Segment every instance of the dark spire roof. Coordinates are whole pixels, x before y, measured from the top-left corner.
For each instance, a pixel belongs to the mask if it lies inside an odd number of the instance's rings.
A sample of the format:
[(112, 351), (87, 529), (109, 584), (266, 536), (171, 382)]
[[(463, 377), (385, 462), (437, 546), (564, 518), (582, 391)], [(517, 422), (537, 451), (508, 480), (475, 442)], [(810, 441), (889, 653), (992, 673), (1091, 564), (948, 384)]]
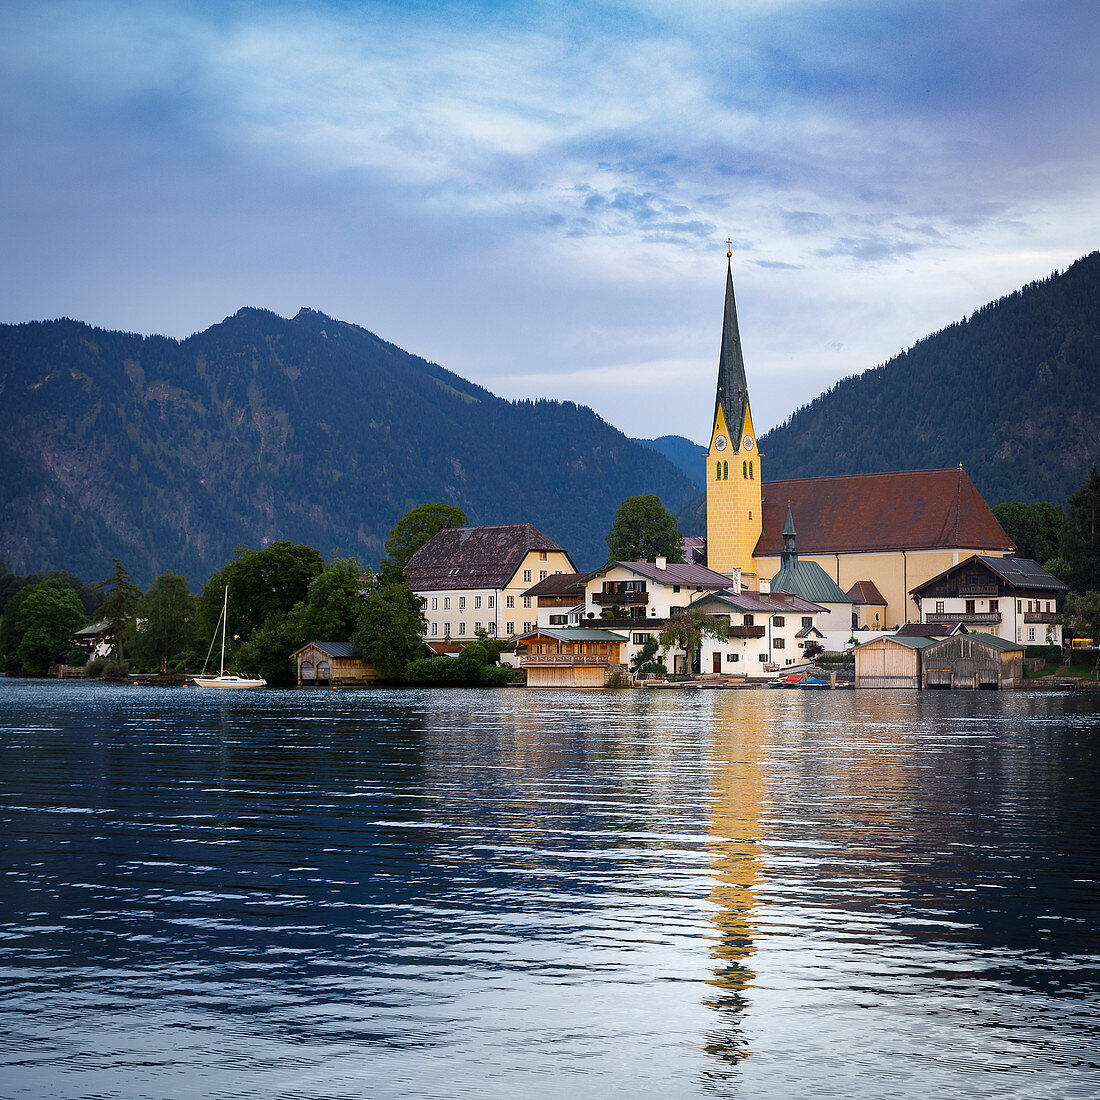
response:
[(724, 314), (715, 409), (715, 420), (717, 419), (718, 407), (722, 407), (729, 433), (735, 441), (741, 430), (748, 401), (748, 391), (738, 327), (731, 266), (728, 260)]
[(790, 502), (788, 500), (786, 519), (782, 534), (783, 538), (790, 537), (795, 538), (796, 534)]

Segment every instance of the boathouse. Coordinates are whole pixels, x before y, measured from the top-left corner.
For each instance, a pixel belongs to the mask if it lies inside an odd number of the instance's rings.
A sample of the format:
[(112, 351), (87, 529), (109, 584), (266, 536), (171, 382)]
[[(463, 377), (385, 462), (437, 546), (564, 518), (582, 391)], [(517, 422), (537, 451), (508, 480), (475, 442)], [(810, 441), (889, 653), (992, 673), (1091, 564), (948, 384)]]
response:
[(1010, 640), (984, 633), (967, 633), (936, 640), (921, 650), (922, 687), (927, 688), (954, 689), (1012, 689), (1023, 679), (1024, 646)]
[(383, 679), (371, 663), (363, 660), (359, 649), (349, 642), (314, 642), (307, 644), (291, 655), (297, 666), (297, 687), (330, 686), (360, 686), (376, 682)]
[(627, 634), (599, 628), (544, 628), (540, 627), (516, 639), (520, 667), (527, 671), (527, 687), (603, 688), (616, 668), (625, 676), (622, 661), (627, 641)]

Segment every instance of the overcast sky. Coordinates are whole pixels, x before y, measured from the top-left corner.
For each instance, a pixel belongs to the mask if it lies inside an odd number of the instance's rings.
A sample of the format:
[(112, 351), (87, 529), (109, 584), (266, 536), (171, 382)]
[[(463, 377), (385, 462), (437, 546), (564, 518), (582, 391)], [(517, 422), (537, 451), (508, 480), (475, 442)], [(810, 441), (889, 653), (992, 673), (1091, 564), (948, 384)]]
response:
[(0, 217), (2, 224), (0, 321), (72, 316), (100, 326), (183, 337), (252, 304), (290, 316), (304, 305), (352, 322), (508, 397), (549, 396), (587, 404), (630, 435), (708, 437), (720, 335), (727, 235), (732, 238), (742, 340), (758, 432), (766, 430), (842, 376), (866, 369), (997, 297), (1065, 266), (1100, 245), (1099, 3), (1094, 0), (954, 0), (914, 3), (780, 0), (680, 3), (129, 2), (0, 2)]

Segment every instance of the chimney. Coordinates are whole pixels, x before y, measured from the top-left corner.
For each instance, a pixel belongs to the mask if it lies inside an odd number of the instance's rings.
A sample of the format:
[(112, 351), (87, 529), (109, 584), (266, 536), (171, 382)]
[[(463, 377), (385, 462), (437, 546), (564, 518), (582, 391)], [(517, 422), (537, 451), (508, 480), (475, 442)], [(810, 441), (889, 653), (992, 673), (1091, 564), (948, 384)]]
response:
[(662, 570), (666, 569), (667, 563), (667, 558), (664, 556), (657, 556), (655, 560), (655, 564), (658, 569)]

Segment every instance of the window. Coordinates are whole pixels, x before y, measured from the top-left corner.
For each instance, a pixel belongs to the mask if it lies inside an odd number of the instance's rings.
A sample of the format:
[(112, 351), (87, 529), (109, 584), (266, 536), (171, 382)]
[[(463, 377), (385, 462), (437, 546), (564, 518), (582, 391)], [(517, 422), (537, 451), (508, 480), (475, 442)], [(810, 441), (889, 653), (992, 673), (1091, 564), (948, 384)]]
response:
[(526, 610), (532, 607), (532, 597), (524, 596), (523, 599), (523, 606)]
[(491, 609), (495, 607), (495, 596), (491, 594), (487, 598), (487, 606)]
[(448, 622), (443, 622), (443, 628), (444, 636), (448, 638), (451, 634), (451, 624)]
[(1033, 601), (1029, 600), (1028, 603), (1028, 607), (1027, 609), (1030, 614), (1034, 609), (1033, 608)]
[(475, 634), (480, 632), (482, 628), (482, 623), (478, 621), (475, 621), (474, 626), (474, 630)]
[(767, 656), (765, 653), (761, 653), (758, 655), (758, 659), (761, 663), (765, 663), (767, 660)]
[(751, 614), (745, 614), (743, 617), (743, 625), (748, 626), (754, 625), (754, 616)]
[(721, 461), (716, 462), (716, 480), (721, 480)]
[[(753, 463), (751, 460), (749, 463), (749, 479), (753, 481), (754, 477)], [(751, 513), (750, 516), (751, 519)]]
[(567, 623), (567, 614), (551, 614), (549, 617), (549, 624), (552, 626), (565, 626)]
[(642, 632), (635, 632), (632, 636), (632, 644), (637, 645), (643, 645), (650, 640), (650, 634)]
[(451, 605), (451, 601), (450, 597), (444, 597), (444, 610), (449, 610)]
[(726, 661), (730, 663), (735, 663), (739, 661), (740, 654), (736, 653), (726, 653)]
[(1022, 601), (1017, 599), (1016, 604), (1017, 604), (1016, 608), (1017, 614), (1022, 613)]
[(774, 619), (774, 627), (781, 628), (785, 626), (785, 616), (776, 615)]
[(723, 461), (723, 480), (728, 479), (728, 461)]
[(459, 596), (458, 609), (460, 610), (464, 610), (466, 606), (466, 596)]
[(487, 633), (490, 635), (496, 635), (496, 622), (488, 622), (487, 625)]
[(966, 599), (965, 602), (965, 613), (970, 614), (975, 613), (975, 601), (972, 599)]
[(546, 551), (539, 551), (539, 561), (548, 561), (548, 556)]
[(996, 599), (992, 599), (989, 603), (990, 612), (998, 612), (999, 608), (999, 601)]
[(541, 581), (546, 579), (548, 575), (548, 570), (540, 570), (539, 576)]
[(458, 627), (458, 635), (464, 635), (466, 626), (464, 621), (463, 622), (459, 622)]
[(515, 621), (507, 621), (506, 624), (506, 633), (509, 635), (515, 635)]
[(431, 597), (431, 609), (434, 610), (438, 609), (438, 597)]
[(945, 606), (944, 601), (940, 600), (935, 602), (935, 613), (944, 613)]
[(474, 595), (474, 609), (480, 609), (482, 605), (482, 597), (479, 595)]
[(801, 625), (805, 628), (812, 627), (813, 623), (812, 616), (803, 616), (801, 619)]
[(506, 598), (506, 608), (510, 609), (515, 607), (515, 595), (507, 595)]
[(1035, 630), (1033, 626), (1028, 629), (1028, 641), (1035, 641)]
[(532, 579), (532, 571), (529, 569), (525, 569), (523, 572), (523, 581), (526, 583), (530, 583)]
[(745, 460), (742, 465), (743, 467), (743, 479), (748, 479), (748, 467), (747, 460)]
[(524, 628), (524, 633), (528, 633), (534, 629), (534, 625), (530, 622), (524, 622), (523, 626)]
[(431, 635), (435, 637), (438, 633), (438, 623), (433, 621), (431, 624)]
[(679, 593), (680, 591), (680, 586), (678, 585), (673, 585), (673, 592), (675, 593)]
[(780, 638), (774, 638), (772, 643), (774, 649), (781, 649), (785, 648), (785, 643), (784, 639)]

